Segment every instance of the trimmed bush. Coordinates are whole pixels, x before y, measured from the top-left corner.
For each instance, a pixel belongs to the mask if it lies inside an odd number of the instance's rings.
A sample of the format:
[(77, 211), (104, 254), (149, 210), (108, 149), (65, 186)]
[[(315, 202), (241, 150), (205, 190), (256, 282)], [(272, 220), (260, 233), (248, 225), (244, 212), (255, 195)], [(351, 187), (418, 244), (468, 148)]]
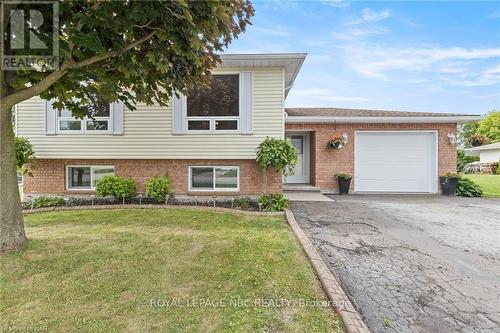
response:
[(156, 176), (149, 179), (145, 184), (146, 192), (147, 196), (153, 198), (157, 201), (164, 201), (167, 195), (172, 195), (171, 186), (171, 181), (170, 177), (166, 176)]
[(483, 193), (481, 187), (468, 178), (461, 178), (458, 180), (457, 189), (457, 196), (468, 197), (481, 197)]
[(134, 197), (136, 194), (136, 188), (134, 180), (130, 178), (126, 178), (117, 176), (105, 176), (97, 181), (96, 186), (96, 192), (97, 196), (103, 197), (108, 196), (112, 196), (117, 199), (128, 199)]
[(67, 203), (63, 197), (52, 197), (44, 195), (43, 195), (34, 199), (30, 202), (30, 206), (34, 208), (39, 208), (57, 206), (63, 206)]
[(282, 195), (284, 194), (279, 193), (277, 194), (262, 194), (258, 199), (258, 203), (262, 204), (262, 208), (266, 211), (284, 211), (289, 206), (289, 202), (287, 198)]
[(236, 197), (234, 200), (234, 207), (242, 209), (249, 209), (251, 206), (251, 198), (249, 197)]

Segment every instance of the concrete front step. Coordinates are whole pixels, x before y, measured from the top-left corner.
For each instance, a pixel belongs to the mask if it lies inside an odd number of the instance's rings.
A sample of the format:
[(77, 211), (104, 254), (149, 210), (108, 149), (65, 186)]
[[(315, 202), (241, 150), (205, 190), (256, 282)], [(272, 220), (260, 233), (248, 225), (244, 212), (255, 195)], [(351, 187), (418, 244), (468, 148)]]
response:
[(319, 193), (321, 188), (313, 186), (309, 184), (283, 184), (283, 191), (292, 191), (296, 192), (298, 191), (311, 192), (315, 192)]

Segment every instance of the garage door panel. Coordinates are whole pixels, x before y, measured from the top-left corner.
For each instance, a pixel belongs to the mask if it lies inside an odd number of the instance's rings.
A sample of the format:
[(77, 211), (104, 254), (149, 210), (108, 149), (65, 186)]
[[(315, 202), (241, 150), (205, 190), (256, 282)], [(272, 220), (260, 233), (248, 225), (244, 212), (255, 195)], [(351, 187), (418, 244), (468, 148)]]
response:
[(362, 192), (434, 192), (437, 174), (435, 159), (436, 152), (435, 141), (435, 133), (431, 132), (356, 132), (355, 145), (355, 190)]

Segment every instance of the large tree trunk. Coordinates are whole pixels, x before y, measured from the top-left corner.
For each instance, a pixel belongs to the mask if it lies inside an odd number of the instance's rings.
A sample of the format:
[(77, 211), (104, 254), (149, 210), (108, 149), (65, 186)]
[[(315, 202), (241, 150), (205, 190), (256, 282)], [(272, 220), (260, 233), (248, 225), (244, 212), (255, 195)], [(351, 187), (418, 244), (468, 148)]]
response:
[(19, 249), (27, 242), (24, 229), (23, 216), (16, 174), (16, 160), (14, 134), (12, 126), (11, 109), (12, 105), (6, 105), (3, 102), (0, 106), (0, 251)]

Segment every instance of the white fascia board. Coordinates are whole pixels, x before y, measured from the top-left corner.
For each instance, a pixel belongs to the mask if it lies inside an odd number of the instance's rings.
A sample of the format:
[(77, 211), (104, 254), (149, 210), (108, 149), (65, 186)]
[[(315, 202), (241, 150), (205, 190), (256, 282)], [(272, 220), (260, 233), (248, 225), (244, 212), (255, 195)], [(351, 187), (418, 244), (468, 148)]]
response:
[(239, 54), (233, 53), (235, 54), (221, 54), (220, 56), (222, 60), (262, 60), (304, 60), (308, 53), (264, 53), (260, 54), (256, 53), (254, 54), (250, 53), (246, 54)]
[(285, 123), (463, 123), (477, 121), (481, 119), (481, 116), (432, 116), (406, 117), (393, 117), (395, 116), (387, 117), (330, 117), (298, 116), (289, 116), (285, 118)]
[(496, 144), (491, 144), (482, 146), (478, 146), (469, 148), (466, 150), (473, 151), (478, 151), (495, 150), (500, 150), (500, 145), (495, 143)]
[(468, 156), (480, 156), (480, 152), (478, 150), (468, 149), (464, 149), (465, 155)]

